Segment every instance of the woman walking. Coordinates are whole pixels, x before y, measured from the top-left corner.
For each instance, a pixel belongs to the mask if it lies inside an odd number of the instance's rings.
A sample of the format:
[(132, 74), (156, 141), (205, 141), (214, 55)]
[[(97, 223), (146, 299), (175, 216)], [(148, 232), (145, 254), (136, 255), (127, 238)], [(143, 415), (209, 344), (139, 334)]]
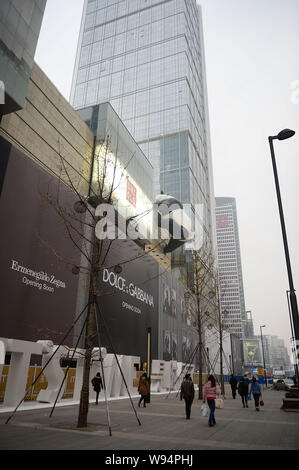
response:
[(207, 403), (210, 409), (209, 424), (211, 427), (216, 424), (215, 415), (215, 400), (217, 395), (218, 397), (220, 393), (218, 387), (216, 386), (216, 382), (214, 376), (210, 375), (208, 378), (208, 382), (207, 382), (204, 387), (203, 402), (204, 404), (207, 399)]
[(256, 411), (259, 411), (260, 401), (261, 395), (261, 388), (255, 377), (253, 377), (252, 380), (252, 382), (250, 390), (250, 395), (252, 394), (254, 398), (255, 403)]
[(150, 392), (149, 382), (148, 382), (146, 373), (144, 373), (141, 377), (139, 382), (138, 391), (141, 396), (140, 400), (139, 401), (138, 406), (139, 408), (142, 402), (143, 400), (144, 402), (144, 407), (146, 407), (146, 401), (148, 396)]
[(238, 385), (238, 392), (241, 397), (243, 406), (245, 409), (245, 407), (248, 408), (248, 395), (249, 387), (247, 381), (246, 383), (244, 377), (242, 377)]

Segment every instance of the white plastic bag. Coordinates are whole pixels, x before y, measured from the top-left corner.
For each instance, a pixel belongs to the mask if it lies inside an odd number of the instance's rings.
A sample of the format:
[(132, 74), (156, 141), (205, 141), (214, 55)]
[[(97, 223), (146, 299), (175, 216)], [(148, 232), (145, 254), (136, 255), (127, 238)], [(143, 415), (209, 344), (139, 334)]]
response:
[(204, 417), (208, 417), (209, 412), (208, 409), (207, 405), (205, 404), (203, 404), (201, 408), (203, 418)]
[(221, 398), (217, 398), (215, 401), (215, 405), (216, 409), (223, 409), (224, 407), (224, 400)]

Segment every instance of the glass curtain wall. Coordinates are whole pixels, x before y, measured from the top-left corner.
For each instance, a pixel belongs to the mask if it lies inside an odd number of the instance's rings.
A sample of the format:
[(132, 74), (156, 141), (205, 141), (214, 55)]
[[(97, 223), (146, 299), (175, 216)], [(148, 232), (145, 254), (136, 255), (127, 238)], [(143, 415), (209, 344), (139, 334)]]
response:
[(210, 196), (209, 151), (208, 142), (207, 103), (203, 60), (201, 13), (195, 0), (169, 0), (165, 1), (151, 0), (86, 0), (71, 99), (76, 109), (109, 101), (154, 167), (154, 193), (158, 195), (162, 191), (179, 199), (182, 203), (191, 205), (191, 218), (195, 225), (195, 205), (202, 205), (201, 218), (204, 233), (209, 241), (212, 232), (211, 221)]

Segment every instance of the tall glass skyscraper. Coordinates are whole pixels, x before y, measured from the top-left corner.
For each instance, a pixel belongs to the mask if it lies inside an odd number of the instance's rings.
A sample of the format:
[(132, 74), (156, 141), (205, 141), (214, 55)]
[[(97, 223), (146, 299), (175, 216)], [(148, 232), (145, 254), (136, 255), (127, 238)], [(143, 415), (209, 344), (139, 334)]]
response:
[(234, 198), (216, 198), (217, 245), (218, 249), (218, 258), (220, 283), (221, 305), (224, 326), (232, 333), (241, 338), (243, 337), (243, 325), (247, 318), (246, 314), (243, 282), (238, 223), (236, 201)]
[(190, 204), (190, 215), (194, 225), (196, 208), (200, 206), (200, 220), (206, 240), (215, 246), (214, 207), (214, 196), (210, 147), (209, 125), (201, 13), (200, 8), (194, 0), (85, 0), (83, 16), (72, 88), (71, 101), (76, 110), (109, 101), (154, 167), (154, 192), (158, 195), (162, 191), (175, 197), (185, 204)]

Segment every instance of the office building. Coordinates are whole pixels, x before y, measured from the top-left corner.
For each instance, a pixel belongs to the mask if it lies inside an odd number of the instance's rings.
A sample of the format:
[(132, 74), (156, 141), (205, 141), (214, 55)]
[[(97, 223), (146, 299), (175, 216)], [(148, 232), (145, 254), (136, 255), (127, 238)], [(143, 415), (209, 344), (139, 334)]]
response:
[(253, 338), (254, 336), (254, 327), (253, 323), (252, 312), (250, 311), (246, 311), (245, 321), (244, 319), (243, 322), (243, 330), (244, 338)]
[(272, 369), (283, 369), (291, 364), (290, 357), (287, 349), (285, 346), (284, 340), (272, 335), (265, 335), (263, 337), (264, 351), (266, 367)]
[(214, 202), (205, 65), (201, 15), (201, 11), (195, 0), (165, 0), (160, 2), (145, 0), (85, 0), (71, 95), (71, 102), (76, 110), (109, 101), (154, 167), (154, 194), (158, 195), (162, 191), (189, 205), (189, 213), (194, 229), (196, 221), (200, 226), (204, 237), (211, 247), (215, 246)]
[(222, 314), (224, 326), (232, 333), (239, 337), (243, 337), (243, 321), (247, 320), (245, 309), (245, 304), (243, 284), (242, 271), (239, 236), (237, 214), (236, 200), (233, 198), (216, 198), (216, 229), (219, 267), (220, 289)]
[(17, 1), (9, 0), (1, 0), (0, 5), (0, 117), (23, 108), (31, 73), (33, 66), (33, 61), (39, 35), (44, 12), (46, 5), (46, 0), (22, 0)]

